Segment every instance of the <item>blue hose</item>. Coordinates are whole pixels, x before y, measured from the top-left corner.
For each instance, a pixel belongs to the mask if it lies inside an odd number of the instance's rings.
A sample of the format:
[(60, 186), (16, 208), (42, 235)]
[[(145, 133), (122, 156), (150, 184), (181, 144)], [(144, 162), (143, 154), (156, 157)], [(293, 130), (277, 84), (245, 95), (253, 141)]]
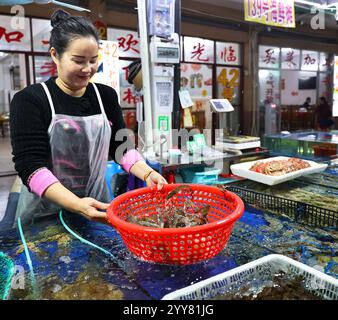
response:
[(38, 297), (38, 293), (36, 281), (33, 267), (32, 262), (27, 244), (25, 238), (22, 228), (21, 221), (20, 217), (19, 217), (17, 222), (20, 236), (23, 244), (26, 257), (27, 263), (29, 267), (31, 280), (32, 283), (33, 293), (34, 298), (37, 299)]
[(68, 232), (83, 243), (91, 246), (101, 251), (112, 258), (115, 262), (116, 263), (120, 266), (118, 260), (112, 253), (101, 247), (83, 238), (77, 234), (72, 230), (69, 227), (65, 222), (62, 215), (62, 210), (60, 210), (59, 215), (60, 220), (62, 224)]

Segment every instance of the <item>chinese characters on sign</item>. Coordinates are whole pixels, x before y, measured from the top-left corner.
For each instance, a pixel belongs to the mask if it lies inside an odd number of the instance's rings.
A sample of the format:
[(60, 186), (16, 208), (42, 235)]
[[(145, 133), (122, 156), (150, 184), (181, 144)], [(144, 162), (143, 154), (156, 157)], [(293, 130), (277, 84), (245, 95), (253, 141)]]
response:
[(216, 42), (216, 62), (217, 64), (236, 65), (241, 65), (240, 46), (239, 44), (235, 43)]
[(50, 34), (52, 27), (50, 21), (51, 20), (37, 19), (32, 19), (33, 44), (33, 51), (36, 52), (48, 52), (49, 48), (49, 44)]
[(284, 27), (295, 28), (295, 21), (294, 0), (245, 0), (244, 3), (245, 20), (278, 27)]
[(275, 69), (279, 68), (280, 52), (280, 48), (276, 47), (263, 46), (259, 46), (259, 67), (264, 68), (273, 68)]
[(220, 98), (224, 98), (229, 100), (232, 104), (239, 105), (239, 90), (240, 70), (239, 68), (217, 67), (217, 91), (218, 89), (217, 96)]
[(281, 51), (281, 65), (282, 69), (299, 69), (300, 63), (300, 50), (291, 48), (282, 48)]
[(30, 29), (29, 27), (30, 23), (28, 18), (23, 18), (25, 22), (25, 29), (13, 29), (11, 26), (11, 22), (12, 16), (0, 15), (0, 50), (23, 51), (31, 51), (30, 38)]
[(261, 105), (265, 105), (267, 103), (274, 103), (278, 105), (280, 96), (279, 95), (279, 80), (280, 76), (279, 71), (267, 70), (259, 70), (259, 76), (260, 98), (260, 103)]
[(323, 96), (329, 101), (331, 101), (332, 80), (332, 74), (328, 73), (321, 72), (319, 75), (319, 97), (322, 96)]
[(43, 64), (40, 69), (41, 69), (40, 75), (43, 76), (49, 75), (47, 76), (52, 77), (58, 76), (57, 75), (57, 68), (56, 64), (52, 61), (48, 61)]
[(317, 71), (318, 69), (318, 60), (319, 62), (318, 56), (318, 52), (314, 51), (308, 51), (304, 50), (302, 51), (301, 62), (301, 68), (302, 70), (306, 70)]
[(184, 37), (184, 57), (185, 61), (189, 62), (210, 63), (214, 63), (214, 41), (197, 38), (189, 37)]
[(118, 29), (114, 29), (108, 28), (108, 40), (118, 42), (119, 50), (119, 56), (122, 57), (127, 57), (131, 58), (133, 57), (137, 58), (140, 57), (140, 43), (139, 38), (137, 32), (132, 31), (128, 30)]
[(322, 71), (332, 71), (334, 62), (333, 56), (327, 53), (321, 52), (319, 58), (319, 70)]
[(132, 33), (130, 33), (125, 36), (127, 37), (122, 37), (122, 36), (117, 39), (119, 44), (119, 49), (123, 52), (132, 51), (138, 54), (140, 54), (139, 48), (138, 50), (137, 47), (139, 40), (135, 39)]
[(119, 96), (119, 63), (118, 46), (118, 42), (108, 41), (100, 41), (100, 45), (98, 63), (98, 70), (96, 74), (92, 77), (91, 81), (105, 84), (115, 89)]
[(46, 56), (40, 56), (36, 55), (34, 58), (35, 64), (34, 62), (35, 68), (35, 82), (38, 83), (43, 82), (47, 80), (51, 77), (53, 77), (57, 76), (57, 69), (55, 64), (51, 58), (52, 57)]
[(7, 32), (7, 30), (3, 27), (0, 26), (0, 40), (4, 39), (7, 43), (14, 42), (20, 42), (24, 35), (22, 32), (18, 31)]
[(128, 68), (129, 64), (133, 62), (132, 61), (120, 60), (119, 72), (120, 74), (120, 104), (122, 108), (136, 108), (137, 98), (133, 89), (133, 85), (129, 84), (127, 80), (129, 75)]

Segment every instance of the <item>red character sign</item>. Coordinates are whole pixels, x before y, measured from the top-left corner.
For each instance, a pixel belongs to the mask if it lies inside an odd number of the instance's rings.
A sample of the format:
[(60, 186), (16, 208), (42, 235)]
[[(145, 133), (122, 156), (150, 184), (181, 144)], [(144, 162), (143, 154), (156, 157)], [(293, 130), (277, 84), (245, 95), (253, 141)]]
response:
[(237, 58), (235, 54), (235, 51), (232, 46), (229, 46), (229, 50), (225, 47), (223, 51), (221, 53), (221, 59), (225, 61), (223, 62), (236, 62)]
[(42, 72), (39, 73), (43, 76), (50, 74), (51, 77), (53, 77), (57, 76), (57, 68), (56, 64), (52, 61), (48, 62), (45, 62), (41, 69), (46, 69), (46, 71)]
[(293, 8), (290, 4), (286, 4), (285, 9), (285, 15), (286, 21), (288, 24), (292, 24), (293, 22)]
[(0, 41), (4, 36), (6, 41), (6, 42), (10, 43), (11, 42), (21, 42), (21, 40), (24, 36), (23, 32), (15, 31), (7, 33), (5, 28), (0, 26)]
[(209, 61), (209, 58), (201, 58), (202, 53), (203, 54), (205, 49), (205, 45), (201, 45), (199, 42), (198, 45), (193, 47), (194, 51), (191, 52), (192, 56), (191, 55), (191, 59), (195, 59), (193, 58), (197, 57), (197, 60), (200, 61), (206, 62)]
[(265, 98), (266, 96), (265, 102), (268, 103), (272, 103), (274, 100), (274, 88), (275, 88), (273, 75), (271, 74), (270, 74), (266, 82), (266, 91)]
[(287, 64), (290, 68), (293, 64), (295, 67), (296, 63), (292, 60), (294, 60), (294, 51), (292, 50), (288, 52), (286, 58), (285, 57), (285, 62), (287, 62)]
[(136, 96), (132, 94), (132, 92), (131, 88), (128, 88), (124, 93), (123, 101), (125, 101), (129, 104), (136, 104), (137, 100)]
[(138, 40), (134, 38), (133, 34), (129, 34), (125, 37), (120, 37), (117, 39), (119, 44), (119, 48), (122, 49), (123, 49), (124, 52), (131, 50), (139, 54), (140, 52), (139, 50), (135, 48), (139, 41)]
[(304, 65), (315, 64), (316, 60), (315, 58), (311, 58), (309, 54), (308, 53), (304, 59)]
[(328, 58), (325, 58), (325, 62), (326, 63), (322, 64), (322, 66), (327, 68), (331, 68), (332, 64), (332, 59), (330, 57), (326, 57)]
[(276, 60), (276, 59), (277, 58), (273, 57), (274, 51), (273, 49), (268, 49), (264, 52), (266, 52), (266, 55), (264, 60), (263, 61), (267, 64), (275, 64)]

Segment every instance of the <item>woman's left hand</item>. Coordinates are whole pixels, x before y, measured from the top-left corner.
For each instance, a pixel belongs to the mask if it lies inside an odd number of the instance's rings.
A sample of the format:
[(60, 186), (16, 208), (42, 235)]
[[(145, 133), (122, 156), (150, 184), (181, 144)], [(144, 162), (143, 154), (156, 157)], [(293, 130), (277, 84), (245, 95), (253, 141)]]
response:
[(157, 185), (157, 189), (159, 190), (162, 189), (162, 188), (164, 184), (168, 184), (164, 177), (154, 170), (155, 171), (152, 171), (150, 175), (147, 177), (145, 181), (148, 187), (151, 186)]

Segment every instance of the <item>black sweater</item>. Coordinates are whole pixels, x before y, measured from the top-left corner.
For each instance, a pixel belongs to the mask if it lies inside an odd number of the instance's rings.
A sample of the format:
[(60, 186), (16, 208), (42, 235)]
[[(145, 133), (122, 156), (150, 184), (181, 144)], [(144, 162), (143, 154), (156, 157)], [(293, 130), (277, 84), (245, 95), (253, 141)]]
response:
[[(45, 92), (41, 84), (35, 84), (27, 87), (14, 95), (10, 107), (10, 119), (11, 141), (13, 152), (13, 160), (15, 164), (15, 168), (23, 182), (27, 187), (27, 179), (37, 168), (46, 167), (52, 170), (48, 130), (51, 120), (51, 109)], [(52, 98), (56, 114), (62, 114), (74, 116), (81, 116), (85, 117), (101, 113), (100, 107), (95, 92), (93, 85), (89, 83), (83, 96), (81, 97), (74, 97), (65, 93), (59, 88), (55, 82), (55, 78), (50, 78), (46, 83)], [(115, 152), (118, 147), (128, 139), (126, 138), (121, 141), (115, 141), (116, 132), (120, 129), (125, 128), (121, 107), (118, 102), (118, 97), (115, 90), (108, 86), (101, 84), (97, 84), (108, 120), (112, 122), (112, 133), (109, 154), (112, 159), (119, 163), (120, 159), (115, 159)], [(130, 139), (129, 139), (125, 150), (135, 148)]]

